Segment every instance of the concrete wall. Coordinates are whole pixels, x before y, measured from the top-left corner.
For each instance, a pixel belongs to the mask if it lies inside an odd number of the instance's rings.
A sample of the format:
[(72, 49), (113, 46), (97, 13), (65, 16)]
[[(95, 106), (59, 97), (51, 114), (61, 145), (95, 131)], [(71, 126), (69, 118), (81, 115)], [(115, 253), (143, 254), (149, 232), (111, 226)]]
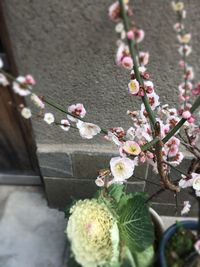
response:
[[(94, 122), (106, 128), (117, 126), (122, 126), (126, 129), (131, 126), (131, 121), (126, 115), (127, 109), (135, 109), (139, 106), (139, 102), (129, 96), (126, 89), (130, 74), (114, 65), (116, 35), (114, 31), (114, 24), (107, 18), (107, 9), (113, 0), (75, 0), (71, 1), (61, 0), (2, 0), (4, 9), (18, 67), (21, 74), (32, 73), (37, 81), (36, 93), (54, 98), (55, 102), (67, 106), (73, 103), (83, 102), (88, 112), (88, 121)], [(81, 139), (73, 129), (66, 133), (61, 130), (47, 125), (43, 122), (33, 120), (37, 143), (39, 147), (39, 159), (45, 181), (46, 189), (49, 202), (52, 206), (63, 207), (69, 201), (71, 196), (78, 197), (91, 196), (96, 188), (93, 180), (97, 175), (97, 170), (109, 164), (109, 160), (114, 151), (101, 137), (89, 141)], [(149, 69), (163, 104), (167, 102), (173, 105), (177, 103), (177, 86), (180, 82), (179, 73), (176, 65), (179, 59), (175, 34), (171, 28), (176, 18), (170, 7), (170, 1), (162, 0), (129, 0), (134, 4), (136, 21), (146, 32), (146, 37), (141, 48), (151, 53)], [(200, 59), (199, 33), (200, 29), (199, 17), (200, 9), (199, 0), (185, 1), (188, 12), (188, 26), (192, 33), (193, 37), (192, 41), (195, 52), (188, 58), (198, 74)], [(174, 214), (174, 199), (172, 193), (167, 192), (154, 200), (154, 207), (162, 214)], [(150, 193), (156, 192), (157, 188), (150, 183), (130, 180), (128, 190), (144, 190)], [(154, 175), (151, 169), (147, 171), (143, 167), (137, 170), (137, 176), (159, 182), (159, 178)], [(184, 162), (181, 168), (185, 168), (189, 163)], [(58, 114), (58, 119), (63, 117)], [(186, 198), (181, 196), (181, 200)]]
[[(110, 0), (87, 0), (81, 1), (75, 0), (71, 1), (61, 0), (4, 0), (3, 3), (17, 64), (22, 75), (30, 71), (35, 77), (38, 84), (36, 91), (41, 94), (49, 96), (59, 103), (66, 107), (72, 103), (83, 102), (88, 112), (88, 120), (105, 127), (121, 126), (128, 128), (131, 123), (126, 114), (127, 109), (134, 109), (139, 105), (135, 98), (131, 99), (127, 92), (127, 83), (130, 74), (114, 65), (116, 35), (114, 31), (114, 23), (110, 22), (107, 15), (108, 6), (114, 1)], [(141, 47), (152, 54), (149, 67), (152, 77), (163, 103), (173, 104), (177, 102), (176, 88), (180, 81), (176, 64), (179, 58), (176, 39), (172, 26), (176, 18), (170, 7), (170, 1), (162, 0), (130, 0), (134, 6), (136, 22), (146, 31), (146, 37)], [(97, 143), (99, 139), (88, 142), (79, 138), (78, 134), (74, 134), (74, 130), (66, 134), (59, 130), (52, 127), (50, 128), (42, 122), (34, 121), (34, 129), (38, 143)], [(200, 38), (198, 34), (200, 32), (199, 15), (200, 9), (199, 0), (185, 1), (188, 12), (188, 26), (193, 35), (193, 44), (195, 52), (189, 58), (197, 73), (200, 59), (197, 55), (200, 53), (200, 48), (199, 44)]]

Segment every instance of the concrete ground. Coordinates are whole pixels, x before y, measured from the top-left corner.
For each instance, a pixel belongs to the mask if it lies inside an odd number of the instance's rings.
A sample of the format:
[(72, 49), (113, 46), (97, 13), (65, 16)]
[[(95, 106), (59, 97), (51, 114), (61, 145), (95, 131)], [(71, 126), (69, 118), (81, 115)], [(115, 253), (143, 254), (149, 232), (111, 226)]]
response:
[(66, 240), (64, 232), (66, 225), (66, 221), (64, 217), (64, 213), (55, 209), (51, 209), (48, 207), (41, 187), (13, 186), (0, 186), (0, 267), (64, 267), (65, 244)]
[[(66, 221), (64, 217), (64, 213), (48, 207), (42, 188), (38, 186), (0, 186), (0, 266), (5, 267), (64, 267), (66, 261), (65, 250), (66, 238), (64, 232), (66, 225)], [(182, 218), (162, 216), (166, 228), (177, 220)]]

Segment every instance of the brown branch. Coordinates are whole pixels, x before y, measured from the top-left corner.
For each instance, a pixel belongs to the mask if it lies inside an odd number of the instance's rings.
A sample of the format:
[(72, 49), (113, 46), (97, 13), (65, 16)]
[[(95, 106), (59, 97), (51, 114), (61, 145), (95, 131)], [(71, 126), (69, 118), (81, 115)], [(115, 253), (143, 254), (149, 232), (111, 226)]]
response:
[(180, 188), (172, 183), (169, 176), (165, 171), (163, 165), (164, 164), (163, 161), (164, 161), (163, 158), (162, 149), (164, 144), (163, 143), (161, 138), (160, 129), (160, 123), (158, 122), (156, 122), (155, 127), (155, 136), (159, 139), (155, 146), (155, 152), (157, 160), (157, 166), (158, 172), (161, 178), (162, 183), (165, 189), (168, 189), (175, 192), (179, 192), (180, 190)]

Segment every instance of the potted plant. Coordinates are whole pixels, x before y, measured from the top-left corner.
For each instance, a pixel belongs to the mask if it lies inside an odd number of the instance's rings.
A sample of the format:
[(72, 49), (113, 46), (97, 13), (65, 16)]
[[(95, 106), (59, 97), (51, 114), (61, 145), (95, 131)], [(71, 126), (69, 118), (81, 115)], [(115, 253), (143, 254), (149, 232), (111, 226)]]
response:
[[(147, 65), (149, 61), (149, 52), (140, 51), (139, 44), (143, 41), (145, 33), (133, 20), (133, 15), (128, 0), (119, 0), (109, 7), (109, 18), (116, 23), (115, 29), (118, 35), (116, 61), (117, 65), (130, 72), (130, 79), (127, 83), (127, 93), (133, 98), (141, 99), (141, 110), (127, 112), (132, 121), (131, 127), (126, 131), (120, 127), (105, 129), (85, 119), (86, 111), (82, 103), (72, 104), (66, 109), (48, 97), (44, 96), (40, 97), (31, 91), (35, 81), (31, 75), (17, 77), (13, 77), (1, 68), (0, 83), (5, 86), (11, 85), (14, 92), (23, 96), (30, 96), (31, 100), (40, 110), (35, 117), (43, 119), (46, 123), (59, 127), (66, 132), (73, 128), (77, 129), (82, 138), (90, 139), (99, 134), (103, 134), (107, 140), (114, 143), (118, 148), (119, 156), (111, 158), (110, 165), (101, 170), (95, 182), (99, 189), (92, 199), (79, 200), (72, 204), (68, 212), (68, 222), (66, 233), (71, 244), (72, 256), (67, 266), (100, 267), (117, 267), (121, 266), (128, 267), (145, 267), (153, 264), (156, 247), (154, 226), (151, 219), (155, 222), (155, 212), (149, 209), (149, 204), (153, 197), (165, 190), (169, 190), (177, 194), (180, 190), (180, 183), (172, 181), (170, 173), (171, 168), (177, 169), (183, 158), (183, 154), (180, 150), (179, 130), (185, 124), (195, 129), (192, 133), (198, 135), (195, 125), (195, 118), (193, 114), (200, 105), (200, 96), (197, 96), (192, 105), (185, 104), (180, 112), (175, 108), (171, 108), (167, 105), (161, 105), (153, 83), (147, 70)], [(160, 189), (150, 197), (145, 193), (126, 193), (126, 183), (129, 178), (134, 176), (134, 169), (146, 162), (150, 163), (161, 178), (159, 182), (149, 180), (145, 181), (157, 185)], [(24, 118), (28, 119), (35, 116), (28, 107), (21, 105), (18, 108)], [(61, 112), (65, 117), (59, 122), (53, 113), (45, 112), (46, 105)], [(184, 46), (181, 49), (180, 53), (189, 54), (184, 39), (189, 40), (181, 35)], [(173, 5), (183, 14), (182, 4), (178, 2)], [(191, 79), (191, 75), (185, 63), (183, 69)], [(186, 98), (186, 87), (182, 96)], [(187, 147), (191, 150), (191, 145), (186, 143)], [(0, 60), (0, 68), (4, 64)], [(141, 176), (134, 179), (143, 179)], [(190, 133), (186, 132), (191, 139)]]

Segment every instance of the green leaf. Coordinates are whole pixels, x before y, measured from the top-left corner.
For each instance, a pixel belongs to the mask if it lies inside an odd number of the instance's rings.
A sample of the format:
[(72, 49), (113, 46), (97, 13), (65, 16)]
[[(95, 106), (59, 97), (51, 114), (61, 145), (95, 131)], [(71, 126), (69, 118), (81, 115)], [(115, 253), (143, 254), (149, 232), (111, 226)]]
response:
[(141, 252), (137, 252), (133, 253), (133, 256), (137, 264), (137, 267), (147, 267), (151, 266), (152, 263), (154, 258), (154, 249), (152, 245), (145, 250)]
[(124, 185), (122, 184), (114, 184), (110, 186), (109, 185), (108, 191), (110, 196), (118, 203), (123, 195), (124, 195)]
[(133, 256), (128, 247), (125, 247), (124, 250), (124, 258), (123, 256), (121, 267), (137, 267), (135, 260), (134, 260)]
[(112, 246), (112, 253), (113, 255), (111, 259), (111, 265), (113, 266), (117, 266), (119, 265), (120, 267), (119, 262), (120, 250), (119, 245), (120, 243), (119, 230), (118, 226), (116, 221), (110, 231)]
[(121, 238), (129, 248), (131, 252), (136, 250), (139, 251), (145, 250), (147, 248), (153, 243), (154, 239), (154, 231), (153, 226), (149, 212), (148, 206), (145, 202), (146, 198), (142, 195), (136, 195), (128, 200), (127, 203), (121, 210), (121, 212), (119, 220), (120, 224), (119, 225), (121, 232), (122, 237)]

